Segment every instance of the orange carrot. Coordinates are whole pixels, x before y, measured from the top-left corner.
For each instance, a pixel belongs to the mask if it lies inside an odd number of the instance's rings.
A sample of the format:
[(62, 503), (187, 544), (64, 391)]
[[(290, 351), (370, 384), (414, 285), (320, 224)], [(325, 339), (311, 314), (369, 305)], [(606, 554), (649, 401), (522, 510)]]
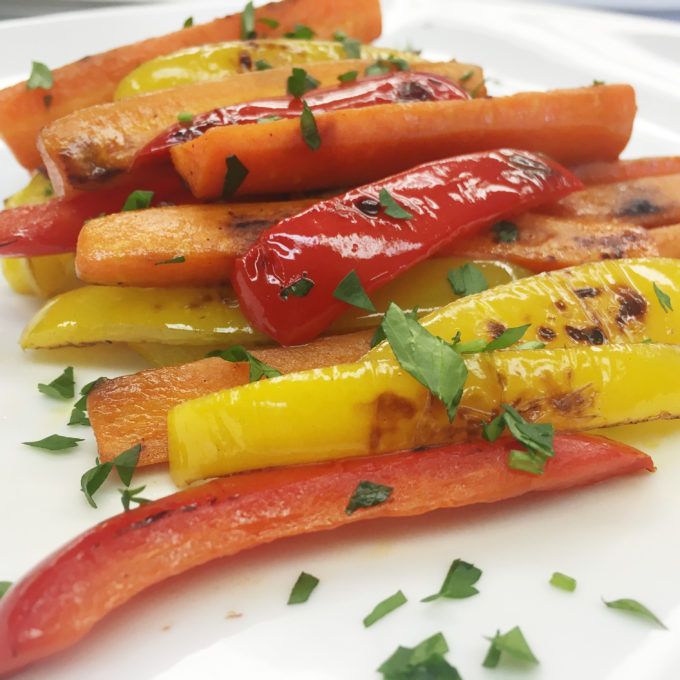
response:
[(242, 194), (278, 193), (303, 189), (316, 189), (366, 183), (430, 160), (505, 146), (543, 152), (562, 163), (575, 164), (590, 161), (615, 159), (628, 142), (636, 109), (634, 90), (628, 85), (611, 85), (541, 93), (526, 93), (491, 99), (393, 104), (319, 114), (316, 119), (321, 140), (320, 149), (313, 151), (302, 138), (299, 120), (282, 120), (267, 124), (214, 128), (201, 137), (172, 148), (173, 163), (198, 198), (219, 197), (224, 183), (226, 157), (235, 155), (250, 171), (240, 188)]
[[(187, 364), (143, 371), (103, 382), (92, 390), (88, 397), (88, 413), (95, 435), (101, 460), (110, 460), (122, 451), (138, 443), (142, 444), (139, 465), (149, 465), (167, 460), (167, 413), (176, 404), (214, 392), (248, 383), (248, 365), (241, 363), (232, 363), (216, 357)], [(304, 346), (253, 350), (253, 355), (284, 373), (354, 361), (369, 350), (371, 331), (323, 338)]]
[[(79, 109), (111, 100), (118, 82), (133, 69), (149, 59), (184, 48), (212, 42), (239, 39), (241, 30), (241, 14), (236, 14), (94, 55), (53, 70), (54, 84), (49, 91), (41, 89), (28, 90), (25, 81), (0, 91), (0, 133), (20, 163), (29, 169), (40, 166), (40, 157), (34, 143), (39, 130), (50, 122)], [(262, 22), (257, 22), (258, 34), (264, 37), (279, 37), (299, 23), (312, 27), (319, 38), (331, 38), (338, 29), (364, 42), (370, 41), (380, 35), (382, 29), (379, 0), (284, 0), (265, 5), (256, 10), (256, 17), (268, 17), (279, 22), (278, 27), (272, 28)]]
[(607, 184), (646, 177), (667, 175), (680, 173), (680, 156), (669, 156), (667, 157), (652, 157), (627, 160), (620, 160), (612, 162), (600, 162), (588, 163), (574, 167), (572, 171), (587, 185)]
[[(234, 103), (281, 96), (286, 93), (286, 83), (291, 71), (289, 67), (243, 73), (218, 81), (202, 82), (90, 107), (76, 111), (47, 125), (40, 133), (38, 141), (43, 161), (58, 196), (76, 189), (95, 189), (128, 170), (136, 153), (158, 134), (170, 126), (176, 124), (178, 112), (187, 111), (197, 114)], [(479, 67), (456, 62), (438, 63), (413, 63), (412, 68), (444, 76), (456, 82), (463, 78), (461, 86), (484, 95), (482, 71)], [(337, 76), (354, 69), (362, 73), (369, 62), (358, 60), (314, 63), (304, 66), (308, 73), (319, 81), (322, 87), (338, 85)], [(142, 179), (145, 173), (138, 173)]]

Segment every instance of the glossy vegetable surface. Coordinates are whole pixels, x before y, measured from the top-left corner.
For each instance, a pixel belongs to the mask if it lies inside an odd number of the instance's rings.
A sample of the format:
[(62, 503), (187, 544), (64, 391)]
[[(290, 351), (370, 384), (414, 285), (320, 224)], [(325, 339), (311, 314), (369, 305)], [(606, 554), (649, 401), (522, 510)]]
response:
[[(553, 162), (531, 153), (509, 149), (502, 149), (432, 162), (375, 183), (354, 189), (341, 196), (323, 201), (267, 230), (235, 265), (232, 281), (244, 313), (254, 327), (283, 344), (300, 344), (317, 336), (349, 306), (334, 296), (334, 289), (353, 271), (369, 295), (449, 243), (465, 238), (505, 217), (560, 198), (579, 188), (582, 184), (570, 172)], [(383, 204), (385, 192), (402, 212), (395, 218)], [(303, 280), (312, 287), (303, 296), (290, 291)]]
[[(78, 642), (101, 618), (149, 586), (206, 562), (285, 537), (326, 530), (366, 519), (417, 515), (434, 510), (497, 501), (535, 491), (557, 490), (593, 483), (616, 475), (654, 469), (650, 457), (621, 443), (576, 435), (557, 435), (555, 442), (556, 457), (548, 461), (544, 475), (537, 476), (509, 470), (505, 461), (515, 441), (477, 442), (421, 451), (240, 475), (185, 490), (102, 522), (48, 558), (8, 591), (0, 602), (0, 675), (15, 671)], [(344, 508), (359, 482), (368, 479), (394, 488), (388, 502), (347, 515)]]
[(221, 195), (225, 174), (225, 157), (235, 154), (250, 171), (239, 190), (243, 194), (276, 193), (303, 189), (342, 187), (368, 182), (433, 159), (507, 146), (544, 153), (557, 161), (568, 164), (615, 159), (624, 148), (630, 136), (636, 108), (634, 90), (626, 84), (539, 93), (522, 93), (506, 97), (480, 98), (469, 101), (423, 102), (332, 112), (316, 117), (322, 145), (313, 152), (301, 137), (299, 121), (276, 121), (266, 125), (215, 128), (199, 138), (171, 149), (173, 162), (196, 196), (207, 198)]
[(612, 162), (597, 162), (585, 164), (572, 168), (576, 175), (587, 185), (600, 185), (637, 179), (643, 177), (660, 176), (680, 173), (680, 156), (663, 156), (661, 157), (648, 157), (619, 160)]

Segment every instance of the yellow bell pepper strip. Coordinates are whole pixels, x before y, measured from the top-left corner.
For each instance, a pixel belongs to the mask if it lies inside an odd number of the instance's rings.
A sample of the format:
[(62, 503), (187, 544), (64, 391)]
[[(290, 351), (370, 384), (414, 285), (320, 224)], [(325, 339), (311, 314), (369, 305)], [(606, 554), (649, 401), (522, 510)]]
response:
[(639, 344), (545, 350), (508, 350), (465, 356), (469, 374), (456, 419), (450, 424), (444, 405), (393, 361), (365, 361), (296, 373), (227, 390), (178, 405), (170, 411), (168, 419), (170, 473), (179, 486), (200, 479), (253, 469), (378, 454), (463, 440), (498, 413), (503, 403), (511, 404), (526, 420), (552, 423), (557, 429), (580, 430), (664, 418), (680, 417), (680, 384), (669, 383), (668, 376), (680, 372), (680, 347), (675, 345)]
[(35, 172), (25, 186), (4, 200), (4, 207), (8, 209), (25, 205), (33, 205), (46, 202), (53, 195), (53, 191), (51, 183), (47, 177), (40, 172)]
[(352, 58), (383, 60), (389, 65), (390, 60), (419, 60), (418, 54), (362, 44), (359, 54), (348, 54), (342, 42), (334, 41), (278, 39), (274, 40), (231, 41), (188, 48), (155, 58), (142, 64), (122, 79), (117, 88), (114, 99), (119, 100), (131, 96), (208, 80), (217, 80), (240, 73), (258, 70), (317, 62), (340, 60)]
[[(107, 286), (86, 286), (58, 296), (46, 304), (29, 323), (22, 336), (21, 344), (24, 349), (43, 349), (105, 342), (158, 343), (173, 345), (209, 345), (225, 347), (234, 344), (253, 346), (271, 344), (270, 339), (252, 328), (240, 310), (232, 289), (204, 288), (142, 288)], [(457, 298), (446, 279), (446, 271), (465, 262), (455, 258), (442, 258), (425, 262), (395, 281), (375, 298), (383, 312), (392, 299), (405, 308), (419, 307), (424, 313), (440, 307)], [(381, 315), (351, 308), (337, 321), (330, 332), (342, 333), (378, 325)], [(508, 282), (527, 274), (526, 270), (499, 262), (476, 262), (490, 286)], [(162, 265), (181, 268), (182, 263)]]

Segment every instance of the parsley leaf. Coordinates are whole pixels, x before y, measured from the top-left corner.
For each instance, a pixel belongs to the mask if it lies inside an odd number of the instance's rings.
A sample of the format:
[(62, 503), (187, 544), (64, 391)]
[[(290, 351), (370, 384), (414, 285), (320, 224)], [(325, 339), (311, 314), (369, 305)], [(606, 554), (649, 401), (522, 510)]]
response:
[(404, 647), (400, 646), (377, 670), (383, 675), (384, 680), (402, 680), (416, 679), (428, 680), (460, 680), (460, 676), (455, 668), (451, 667), (442, 656), (448, 652), (448, 645), (444, 637), (440, 632), (423, 641), (413, 648)]
[(441, 598), (456, 599), (464, 599), (480, 593), (474, 585), (482, 575), (482, 571), (473, 565), (460, 559), (454, 560), (449, 569), (442, 585), (438, 592), (423, 599), (422, 602), (430, 602)]
[(153, 263), (156, 265), (163, 265), (180, 263), (184, 263), (186, 260), (185, 256), (181, 255)]
[(526, 472), (531, 474), (538, 475), (542, 474), (544, 470), (545, 459), (533, 451), (529, 451), (513, 449), (509, 452), (508, 459), (508, 468)]
[(304, 99), (303, 102), (303, 109), (300, 118), (300, 126), (303, 139), (309, 148), (317, 151), (321, 144), (321, 140), (315, 118), (313, 113)]
[(311, 290), (314, 286), (314, 282), (304, 274), (301, 277), (288, 286), (281, 288), (280, 295), (282, 299), (287, 300), (290, 295), (297, 297), (305, 297)]
[[(376, 329), (370, 343), (370, 347), (372, 348), (384, 341), (386, 338), (382, 325), (379, 325)], [(418, 320), (418, 308), (414, 307), (411, 311), (405, 312), (405, 316), (416, 321)]]
[(511, 243), (517, 241), (519, 237), (519, 231), (517, 225), (512, 222), (506, 220), (502, 220), (491, 227), (494, 237), (494, 241), (498, 243)]
[(84, 441), (84, 439), (52, 434), (40, 440), (29, 442), (21, 442), (25, 445), (46, 450), (55, 452), (62, 451), (74, 448), (78, 445), (78, 442)]
[(304, 25), (300, 24), (296, 24), (293, 30), (284, 34), (284, 38), (305, 40), (310, 40), (314, 38), (315, 32), (310, 28)]
[(12, 585), (12, 582), (8, 581), (0, 581), (0, 598), (2, 598)]
[(194, 25), (194, 21), (193, 16), (188, 16), (183, 23), (183, 28), (188, 28), (193, 26)]
[(101, 487), (115, 467), (120, 479), (127, 488), (130, 485), (134, 471), (136, 468), (142, 447), (140, 443), (136, 445), (116, 456), (114, 459), (103, 464), (97, 459), (94, 467), (86, 471), (81, 478), (81, 489), (90, 505), (95, 509), (97, 506), (93, 498), (94, 493)]
[(532, 350), (543, 349), (547, 346), (545, 343), (538, 341), (528, 341), (515, 346), (514, 349), (519, 350)]
[(227, 169), (224, 181), (222, 195), (223, 198), (229, 198), (233, 196), (248, 175), (249, 171), (236, 155), (230, 155), (225, 160)]
[(468, 374), (463, 358), (445, 341), (431, 334), (417, 321), (410, 318), (395, 304), (390, 303), (381, 325), (398, 362), (402, 368), (422, 384), (445, 404), (450, 422), (454, 418)]
[(246, 5), (241, 15), (241, 40), (248, 40), (256, 38), (254, 8), (252, 0), (246, 4)]
[(268, 62), (266, 60), (260, 59), (254, 62), (255, 67), (257, 71), (272, 69), (272, 65)]
[(649, 620), (655, 623), (663, 629), (667, 629), (664, 623), (652, 612), (646, 607), (636, 600), (627, 598), (610, 601), (602, 600), (606, 606), (610, 608), (629, 612), (636, 615)]
[(61, 375), (48, 384), (38, 383), (38, 390), (42, 393), (53, 398), (60, 399), (69, 399), (74, 397), (74, 388), (75, 384), (73, 367), (69, 366), (63, 371)]
[(305, 572), (301, 572), (292, 589), (287, 603), (288, 605), (303, 603), (307, 601), (313, 591), (317, 586), (319, 582), (319, 579), (312, 575)]
[(400, 590), (378, 603), (368, 615), (363, 620), (364, 627), (370, 627), (385, 616), (403, 605), (407, 602), (407, 599), (401, 590)]
[(493, 351), (507, 348), (513, 345), (523, 337), (531, 324), (527, 324), (522, 326), (508, 328), (504, 330), (502, 334), (489, 342), (486, 346), (484, 351)]
[(465, 82), (471, 78), (472, 78), (474, 74), (474, 70), (469, 70), (459, 77), (459, 82)]
[(137, 444), (129, 449), (117, 455), (112, 462), (121, 480), (125, 486), (129, 486), (131, 482), (134, 471), (135, 471), (142, 448), (141, 444)]
[(123, 211), (140, 210), (149, 208), (154, 195), (154, 191), (134, 190), (127, 198), (121, 210)]
[(357, 509), (372, 507), (386, 502), (390, 497), (394, 488), (392, 487), (368, 481), (361, 481), (356, 487), (346, 506), (345, 511), (347, 515), (352, 515)]
[(86, 396), (96, 387), (103, 382), (108, 380), (108, 377), (102, 376), (86, 384), (80, 391), (80, 395)]
[(577, 584), (575, 579), (567, 575), (560, 572), (554, 572), (551, 577), (549, 583), (553, 586), (562, 590), (570, 592), (574, 592), (576, 588)]
[(271, 378), (281, 376), (281, 372), (258, 359), (242, 346), (236, 345), (224, 350), (217, 350), (209, 352), (206, 356), (211, 357), (218, 357), (226, 361), (233, 362), (247, 362), (249, 365), (249, 382), (255, 382), (263, 378)]
[(473, 263), (466, 263), (462, 266), (448, 271), (447, 277), (450, 284), (454, 291), (458, 295), (465, 296), (481, 292), (488, 289), (488, 283), (481, 269)]
[(375, 306), (368, 296), (363, 287), (356, 271), (352, 270), (342, 279), (333, 292), (335, 298), (354, 306), (368, 311), (375, 312), (376, 310)]
[(592, 82), (592, 86), (596, 86), (595, 87), (604, 85), (606, 81), (595, 79)]
[(358, 71), (354, 70), (350, 70), (341, 74), (336, 78), (342, 83), (352, 82), (356, 80), (358, 76)]
[(274, 29), (279, 27), (280, 22), (272, 18), (264, 17), (260, 17), (256, 21), (264, 24), (270, 28)]
[(406, 60), (392, 56), (390, 56), (386, 59), (379, 59), (365, 69), (365, 75), (369, 76), (374, 75), (380, 75), (388, 73), (394, 70), (405, 71), (409, 69), (409, 65)]
[(189, 112), (181, 112), (177, 114), (177, 119), (179, 123), (190, 125), (193, 121), (193, 115)]
[(75, 425), (90, 426), (91, 424), (89, 419), (85, 411), (74, 406), (71, 412), (70, 418), (67, 424), (69, 426)]
[(275, 115), (266, 115), (256, 120), (257, 124), (261, 124), (279, 121), (279, 120), (283, 120), (283, 117)]
[(33, 61), (31, 72), (26, 84), (28, 90), (33, 90), (38, 88), (48, 90), (52, 88), (54, 82), (53, 75), (49, 68), (44, 63)]
[(342, 44), (346, 58), (351, 59), (357, 59), (361, 58), (361, 44), (359, 40), (351, 38), (341, 31), (336, 31), (333, 36), (334, 40)]
[(504, 653), (518, 660), (536, 664), (540, 663), (531, 650), (519, 627), (517, 626), (504, 634), (497, 632), (494, 637), (490, 638), (491, 645), (488, 653), (482, 664), (485, 668), (495, 668), (500, 661), (501, 653)]
[(385, 212), (387, 215), (396, 219), (412, 219), (413, 215), (403, 208), (394, 198), (387, 189), (382, 188), (379, 193), (379, 203), (385, 208)]
[(141, 486), (133, 489), (128, 488), (118, 489), (121, 495), (121, 502), (125, 512), (130, 511), (130, 503), (135, 503), (138, 505), (142, 505), (151, 502), (150, 500), (137, 495), (144, 491), (145, 486)]
[(658, 287), (656, 283), (653, 283), (653, 288), (660, 305), (665, 312), (673, 311), (670, 296), (663, 291)]
[(294, 97), (300, 98), (307, 92), (316, 88), (320, 85), (319, 81), (307, 73), (305, 69), (296, 67), (292, 68), (292, 73), (287, 80), (287, 93)]

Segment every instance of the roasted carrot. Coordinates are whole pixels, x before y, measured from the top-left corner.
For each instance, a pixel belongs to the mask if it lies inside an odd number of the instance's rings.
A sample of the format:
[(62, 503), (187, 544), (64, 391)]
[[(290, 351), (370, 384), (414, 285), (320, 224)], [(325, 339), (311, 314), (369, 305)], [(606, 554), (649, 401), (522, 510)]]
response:
[(263, 125), (214, 128), (198, 139), (174, 147), (171, 152), (175, 166), (198, 198), (218, 197), (222, 191), (226, 171), (225, 158), (234, 154), (250, 171), (240, 188), (242, 194), (274, 193), (366, 183), (430, 160), (504, 146), (544, 152), (559, 162), (575, 164), (590, 161), (615, 159), (628, 142), (636, 109), (634, 90), (626, 84), (539, 93), (522, 93), (507, 97), (461, 101), (407, 103), (325, 113), (316, 117), (321, 143), (316, 152), (305, 145), (298, 120), (282, 120)]
[[(100, 458), (105, 462), (136, 443), (142, 443), (139, 465), (149, 465), (167, 460), (167, 413), (175, 405), (184, 401), (248, 382), (248, 364), (228, 362), (219, 358), (210, 358), (188, 364), (144, 371), (103, 382), (90, 392), (88, 399), (88, 412), (96, 438)], [(369, 349), (372, 331), (323, 338), (301, 347), (252, 350), (256, 357), (284, 373), (356, 360)]]
[[(301, 211), (312, 204), (313, 200), (243, 204), (167, 207), (137, 212), (124, 212), (89, 221), (80, 233), (76, 258), (77, 275), (84, 281), (110, 285), (121, 284), (137, 286), (208, 285), (228, 282), (235, 259), (243, 254), (254, 242), (262, 230), (284, 218)], [(181, 255), (186, 259), (181, 266), (159, 266), (159, 263)]]
[[(236, 75), (219, 81), (202, 82), (95, 106), (76, 111), (51, 123), (41, 131), (38, 141), (43, 160), (57, 193), (66, 194), (75, 189), (96, 188), (113, 179), (129, 168), (136, 153), (158, 134), (170, 126), (176, 124), (178, 112), (185, 111), (197, 114), (230, 104), (284, 95), (286, 91), (286, 82), (291, 72), (291, 68), (277, 68)], [(412, 68), (444, 76), (458, 82), (470, 91), (483, 95), (483, 77), (480, 67), (455, 62), (435, 63), (419, 63), (412, 63)], [(362, 73), (369, 62), (358, 60), (333, 61), (306, 65), (305, 69), (325, 87), (339, 84), (336, 76), (354, 69)]]
[(572, 171), (587, 185), (595, 185), (608, 184), (646, 177), (668, 175), (680, 173), (680, 156), (670, 156), (666, 157), (650, 157), (626, 160), (619, 160), (612, 162), (598, 162), (588, 163), (574, 167)]
[(647, 177), (601, 186), (594, 186), (567, 197), (556, 203), (541, 208), (541, 212), (577, 219), (616, 220), (649, 227), (655, 227), (680, 222), (680, 174), (654, 177)]
[[(127, 73), (149, 59), (183, 48), (219, 41), (239, 39), (241, 29), (241, 14), (236, 14), (91, 56), (53, 70), (54, 84), (50, 90), (28, 90), (25, 81), (0, 91), (0, 133), (20, 163), (29, 169), (38, 167), (41, 162), (35, 143), (38, 132), (47, 124), (74, 111), (111, 100), (118, 83)], [(275, 29), (262, 22), (257, 23), (258, 34), (271, 37), (281, 36), (292, 29), (297, 22), (313, 27), (319, 38), (330, 38), (339, 30), (366, 43), (375, 38), (382, 32), (379, 0), (284, 0), (268, 4), (256, 10), (256, 17), (267, 17), (280, 23)]]
[[(104, 521), (83, 534), (45, 560), (9, 590), (0, 603), (0, 675), (11, 673), (78, 642), (102, 618), (148, 587), (213, 559), (228, 556), (281, 538), (326, 530), (366, 519), (413, 516), (439, 509), (495, 502), (537, 491), (558, 490), (595, 483), (618, 475), (654, 470), (651, 457), (631, 447), (602, 438), (560, 433), (555, 438), (555, 456), (549, 460), (542, 475), (533, 475), (509, 469), (506, 458), (518, 442), (504, 437), (493, 443), (478, 441), (425, 450), (248, 473), (220, 479), (182, 491)], [(372, 481), (392, 488), (388, 501), (348, 513), (349, 500), (361, 481)]]

